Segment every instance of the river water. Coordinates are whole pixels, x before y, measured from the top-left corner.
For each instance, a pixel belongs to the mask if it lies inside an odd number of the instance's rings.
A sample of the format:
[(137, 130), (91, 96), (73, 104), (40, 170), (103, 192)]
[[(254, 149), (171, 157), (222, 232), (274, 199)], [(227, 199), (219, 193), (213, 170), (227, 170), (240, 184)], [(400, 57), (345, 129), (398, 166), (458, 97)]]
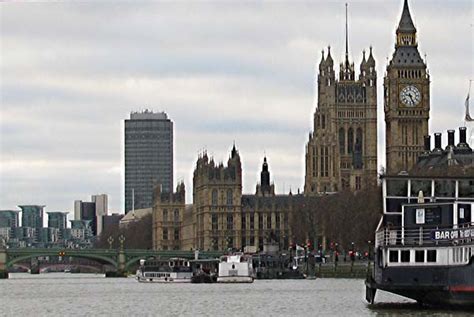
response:
[(293, 280), (258, 280), (251, 284), (152, 284), (138, 283), (132, 278), (107, 279), (100, 275), (52, 273), (37, 275), (18, 273), (10, 275), (9, 280), (0, 280), (0, 316), (7, 316), (127, 316), (296, 316), (429, 316), (464, 316), (470, 312), (421, 308), (414, 302), (392, 294), (380, 292), (376, 295), (376, 305), (368, 306), (364, 300), (365, 290), (363, 280), (339, 279)]

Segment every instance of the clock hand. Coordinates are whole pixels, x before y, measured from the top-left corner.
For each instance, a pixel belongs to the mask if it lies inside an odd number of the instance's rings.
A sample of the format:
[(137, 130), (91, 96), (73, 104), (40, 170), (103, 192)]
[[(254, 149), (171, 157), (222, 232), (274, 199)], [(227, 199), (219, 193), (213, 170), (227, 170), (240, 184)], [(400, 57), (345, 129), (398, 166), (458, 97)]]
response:
[(411, 94), (408, 94), (408, 95), (414, 105), (415, 102)]

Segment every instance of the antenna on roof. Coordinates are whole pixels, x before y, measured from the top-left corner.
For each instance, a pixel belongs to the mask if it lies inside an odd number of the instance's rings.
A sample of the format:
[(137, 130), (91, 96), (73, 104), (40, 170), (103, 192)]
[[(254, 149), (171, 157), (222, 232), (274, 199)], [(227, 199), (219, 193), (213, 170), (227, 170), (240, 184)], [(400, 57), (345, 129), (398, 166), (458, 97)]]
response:
[(346, 13), (345, 11), (346, 16), (346, 20), (345, 27), (346, 31), (345, 38), (346, 39), (345, 58), (346, 67), (348, 67), (349, 63), (348, 54), (348, 3), (346, 3), (345, 5)]

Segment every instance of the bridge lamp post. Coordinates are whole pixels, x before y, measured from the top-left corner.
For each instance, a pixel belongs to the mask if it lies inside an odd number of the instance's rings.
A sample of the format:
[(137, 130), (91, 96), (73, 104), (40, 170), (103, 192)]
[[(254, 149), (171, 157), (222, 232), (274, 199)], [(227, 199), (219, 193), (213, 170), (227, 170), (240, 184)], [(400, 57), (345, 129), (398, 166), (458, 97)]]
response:
[(112, 249), (112, 245), (114, 241), (114, 238), (111, 236), (109, 236), (109, 238), (107, 240), (109, 244), (109, 249)]
[(119, 237), (120, 246), (120, 250), (123, 250), (124, 247), (123, 246), (126, 239), (125, 238), (123, 234), (122, 233)]

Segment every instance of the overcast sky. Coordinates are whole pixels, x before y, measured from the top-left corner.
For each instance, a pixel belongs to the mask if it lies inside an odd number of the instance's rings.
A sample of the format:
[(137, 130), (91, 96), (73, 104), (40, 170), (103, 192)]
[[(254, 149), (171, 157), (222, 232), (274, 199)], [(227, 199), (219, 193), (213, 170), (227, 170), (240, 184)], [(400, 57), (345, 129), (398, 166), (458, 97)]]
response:
[[(18, 204), (45, 204), (47, 211), (73, 211), (74, 199), (90, 200), (92, 194), (105, 193), (109, 195), (109, 207), (112, 212), (123, 212), (123, 121), (133, 111), (147, 108), (167, 112), (175, 126), (175, 181), (185, 180), (188, 204), (192, 201), (192, 174), (199, 151), (205, 149), (218, 161), (226, 161), (234, 140), (243, 160), (244, 192), (253, 194), (265, 152), (268, 158), (272, 178), (279, 193), (304, 187), (304, 152), (315, 109), (315, 67), (320, 60), (321, 50), (330, 45), (336, 64), (342, 60), (344, 45), (344, 1), (232, 2), (104, 2), (0, 3), (1, 16), (0, 209), (15, 209)], [(461, 126), (469, 79), (473, 77), (473, 0), (411, 0), (410, 7), (418, 33), (420, 53), (426, 54), (431, 78), (431, 112), (430, 129), (431, 133)], [(396, 29), (402, 9), (402, 0), (375, 1), (349, 1), (349, 35), (350, 55), (359, 69), (363, 49), (372, 45), (377, 64), (378, 106), (379, 165), (384, 165), (384, 129), (382, 87), (386, 58), (393, 53)]]

